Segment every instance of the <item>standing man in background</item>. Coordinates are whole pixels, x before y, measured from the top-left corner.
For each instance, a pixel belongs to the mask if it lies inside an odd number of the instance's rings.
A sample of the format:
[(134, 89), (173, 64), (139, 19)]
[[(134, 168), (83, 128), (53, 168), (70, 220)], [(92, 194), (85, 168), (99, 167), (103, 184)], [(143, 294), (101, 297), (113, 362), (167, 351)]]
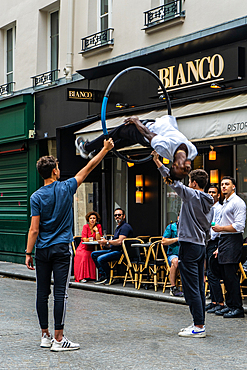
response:
[(243, 243), (243, 234), (245, 226), (246, 214), (246, 207), (245, 203), (235, 192), (236, 184), (236, 180), (229, 176), (224, 176), (221, 181), (221, 191), (225, 198), (223, 202), (222, 215), (220, 223), (212, 227), (213, 231), (220, 233), (218, 248), (214, 253), (218, 258), (221, 273), (227, 291), (226, 298), (226, 307), (216, 311), (215, 314), (227, 318), (244, 318), (244, 312), (241, 295), (239, 278), (237, 274), (242, 253)]
[[(213, 313), (218, 310), (224, 308), (224, 300), (221, 287), (220, 280), (216, 277), (214, 275), (211, 270), (209, 262), (210, 258), (218, 247), (219, 233), (215, 232), (211, 228), (211, 238), (208, 242), (206, 249), (207, 274), (210, 291), (211, 301), (206, 307), (207, 313)], [(219, 224), (221, 217), (222, 206), (219, 202), (220, 194), (216, 186), (211, 186), (208, 190), (208, 194), (212, 196), (214, 200), (214, 204), (212, 208), (214, 212), (213, 219), (213, 224)]]

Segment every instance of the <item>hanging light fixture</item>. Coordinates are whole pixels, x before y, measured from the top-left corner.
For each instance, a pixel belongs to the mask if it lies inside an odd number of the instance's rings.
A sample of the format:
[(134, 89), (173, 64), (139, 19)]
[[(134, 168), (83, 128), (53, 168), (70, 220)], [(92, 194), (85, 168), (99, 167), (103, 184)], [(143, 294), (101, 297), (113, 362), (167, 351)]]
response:
[(216, 160), (216, 151), (215, 151), (213, 146), (210, 146), (211, 150), (209, 152), (209, 160)]
[(136, 203), (138, 203), (143, 204), (144, 200), (144, 182), (143, 175), (136, 175), (136, 193), (135, 191), (136, 199)]
[(218, 169), (214, 170), (210, 170), (210, 184), (218, 184), (219, 182), (219, 173)]

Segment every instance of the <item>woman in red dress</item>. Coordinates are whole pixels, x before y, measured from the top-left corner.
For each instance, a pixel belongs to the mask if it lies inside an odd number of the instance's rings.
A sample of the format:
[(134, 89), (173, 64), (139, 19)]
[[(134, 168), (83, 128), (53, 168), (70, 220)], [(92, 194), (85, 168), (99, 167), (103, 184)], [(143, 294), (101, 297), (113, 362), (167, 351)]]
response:
[(86, 282), (89, 280), (96, 280), (96, 268), (94, 263), (91, 257), (91, 253), (95, 250), (95, 246), (86, 245), (82, 243), (88, 241), (92, 236), (94, 240), (100, 240), (102, 235), (102, 227), (98, 222), (100, 221), (100, 217), (98, 213), (94, 211), (90, 211), (85, 217), (88, 224), (83, 226), (81, 242), (76, 250), (74, 261), (74, 276), (76, 282)]

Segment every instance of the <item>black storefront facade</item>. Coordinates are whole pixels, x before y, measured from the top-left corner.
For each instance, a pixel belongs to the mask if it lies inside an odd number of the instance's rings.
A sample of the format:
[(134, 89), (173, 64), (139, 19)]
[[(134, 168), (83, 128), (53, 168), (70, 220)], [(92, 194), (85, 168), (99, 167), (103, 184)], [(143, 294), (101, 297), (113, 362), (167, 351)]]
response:
[[(45, 140), (44, 134), (50, 130), (57, 143), (57, 154), (60, 162), (61, 178), (65, 179), (75, 174), (87, 161), (82, 159), (75, 150), (74, 141), (77, 135), (81, 135), (87, 139), (91, 140), (102, 132), (100, 114), (102, 93), (116, 74), (125, 68), (136, 65), (145, 66), (157, 74), (166, 85), (172, 104), (172, 114), (177, 117), (179, 129), (197, 145), (199, 155), (194, 162), (194, 168), (203, 168), (210, 173), (212, 183), (219, 184), (223, 175), (230, 175), (237, 178), (237, 192), (246, 202), (247, 192), (247, 145), (246, 42), (246, 25), (236, 29), (220, 33), (166, 49), (134, 58), (117, 61), (79, 72), (86, 79), (49, 90), (49, 97), (46, 91), (37, 93), (36, 106), (36, 114), (40, 116), (37, 140)], [(105, 160), (92, 172), (86, 181), (91, 187), (84, 195), (83, 202), (90, 203), (95, 210), (99, 211), (103, 218), (102, 223), (108, 233), (112, 233), (115, 227), (112, 214), (115, 207), (120, 206), (126, 209), (128, 221), (133, 225), (135, 235), (160, 235), (168, 222), (175, 219), (180, 206), (180, 200), (164, 184), (152, 161), (131, 167), (110, 153)], [(107, 109), (107, 127), (115, 127), (122, 122), (123, 118), (132, 115), (137, 115), (141, 118), (155, 118), (167, 113), (166, 103), (162, 98), (156, 82), (142, 71), (132, 71), (119, 79), (112, 88)], [(147, 149), (139, 148), (126, 148), (125, 154), (140, 158), (148, 154)], [(137, 193), (140, 189), (137, 175), (142, 175), (143, 203), (137, 201)], [(79, 220), (75, 216), (75, 234), (80, 233), (83, 219)], [(216, 151), (216, 160), (209, 160), (209, 151)], [(78, 198), (74, 205), (76, 213)]]

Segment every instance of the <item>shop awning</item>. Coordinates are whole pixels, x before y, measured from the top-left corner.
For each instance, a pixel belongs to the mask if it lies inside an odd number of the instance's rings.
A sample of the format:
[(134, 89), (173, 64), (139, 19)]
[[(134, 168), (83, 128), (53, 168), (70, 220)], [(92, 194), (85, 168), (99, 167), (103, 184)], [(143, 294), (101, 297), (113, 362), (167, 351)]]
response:
[[(172, 113), (177, 119), (179, 129), (190, 141), (198, 141), (210, 139), (212, 140), (216, 139), (227, 138), (244, 135), (247, 135), (247, 94), (240, 94), (238, 95), (220, 99), (194, 103), (179, 107), (172, 108)], [(82, 129), (75, 132), (76, 135), (83, 135), (84, 138), (90, 141), (102, 134), (102, 130), (101, 121), (99, 120)], [(141, 119), (153, 119), (167, 114), (167, 110), (154, 110), (137, 115)], [(129, 116), (121, 116), (107, 119), (107, 127), (109, 130), (121, 124), (125, 118), (130, 117)]]

